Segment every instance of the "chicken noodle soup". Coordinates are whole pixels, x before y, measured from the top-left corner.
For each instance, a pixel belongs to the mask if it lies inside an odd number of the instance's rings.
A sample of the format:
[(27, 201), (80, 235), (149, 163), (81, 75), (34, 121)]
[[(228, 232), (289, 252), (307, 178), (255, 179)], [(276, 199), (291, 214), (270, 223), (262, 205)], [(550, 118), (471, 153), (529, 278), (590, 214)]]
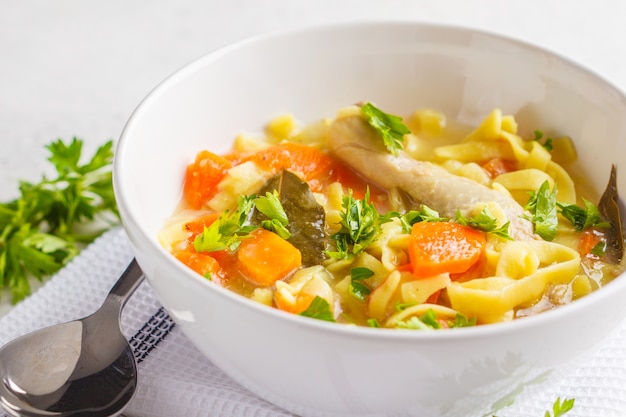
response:
[[(522, 137), (514, 117), (493, 109), (476, 128), (467, 128), (446, 122), (446, 116), (434, 110), (419, 110), (403, 119), (367, 103), (338, 110), (336, 117), (301, 126), (288, 114), (271, 119), (262, 135), (240, 134), (235, 138), (231, 153), (220, 155), (201, 149), (186, 170), (183, 200), (160, 234), (161, 243), (179, 260), (208, 280), (266, 305), (291, 313), (346, 324), (392, 328), (423, 329), (451, 328), (504, 321), (532, 315), (568, 303), (603, 286), (622, 271), (620, 251), (610, 250), (622, 245), (620, 219), (605, 219), (597, 204), (599, 194), (573, 179), (564, 167), (576, 159), (576, 151), (570, 138), (548, 137), (538, 130)], [(607, 231), (620, 227), (617, 237)]]

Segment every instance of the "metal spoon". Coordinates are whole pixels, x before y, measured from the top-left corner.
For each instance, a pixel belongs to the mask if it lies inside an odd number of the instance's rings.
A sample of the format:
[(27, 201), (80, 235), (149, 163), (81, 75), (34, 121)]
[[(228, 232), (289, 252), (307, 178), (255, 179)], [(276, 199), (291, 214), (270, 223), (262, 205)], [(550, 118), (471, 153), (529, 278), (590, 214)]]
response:
[(10, 342), (0, 349), (0, 405), (9, 415), (21, 417), (60, 416), (108, 417), (119, 415), (133, 396), (137, 383), (136, 363), (131, 348), (121, 331), (120, 317), (123, 306), (143, 279), (143, 273), (134, 259), (108, 294), (101, 308), (86, 318), (45, 328), (20, 337)]

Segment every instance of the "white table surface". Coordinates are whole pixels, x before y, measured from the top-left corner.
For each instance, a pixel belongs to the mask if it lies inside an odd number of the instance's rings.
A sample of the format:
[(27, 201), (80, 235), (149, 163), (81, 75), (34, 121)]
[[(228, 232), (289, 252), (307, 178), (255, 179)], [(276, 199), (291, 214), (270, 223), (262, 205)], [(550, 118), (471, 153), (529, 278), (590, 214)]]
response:
[[(107, 139), (117, 139), (127, 119), (140, 100), (163, 78), (190, 61), (218, 47), (243, 38), (272, 31), (328, 22), (380, 19), (415, 20), (469, 26), (500, 33), (543, 46), (582, 63), (626, 90), (626, 3), (622, 0), (523, 0), (507, 1), (469, 0), (441, 1), (409, 0), (176, 0), (109, 0), (105, 1), (85, 0), (0, 0), (0, 201), (16, 198), (18, 179), (36, 181), (49, 170), (45, 145), (58, 138), (68, 140), (75, 136), (85, 139), (85, 152), (90, 153)], [(5, 290), (0, 303), (0, 316), (11, 307)]]

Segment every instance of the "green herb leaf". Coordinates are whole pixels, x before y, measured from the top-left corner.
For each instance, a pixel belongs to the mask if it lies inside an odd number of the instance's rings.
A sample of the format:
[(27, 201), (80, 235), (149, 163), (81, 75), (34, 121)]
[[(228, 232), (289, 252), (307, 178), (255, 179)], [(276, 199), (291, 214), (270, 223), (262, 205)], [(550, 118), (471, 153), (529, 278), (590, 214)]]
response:
[(468, 218), (462, 215), (459, 210), (457, 210), (456, 221), (461, 224), (467, 226), (483, 231), (491, 233), (507, 240), (513, 240), (509, 234), (508, 230), (509, 226), (509, 221), (499, 228), (497, 225), (497, 220), (486, 206), (479, 214), (472, 218)]
[(410, 233), (413, 225), (420, 222), (441, 222), (446, 221), (449, 219), (440, 217), (438, 211), (432, 209), (425, 205), (422, 205), (419, 210), (413, 210), (409, 211), (403, 215), (397, 215), (401, 223), (404, 233)]
[(337, 251), (327, 251), (328, 255), (336, 259), (347, 259), (359, 254), (371, 244), (374, 242), (381, 232), (381, 225), (390, 219), (381, 217), (373, 204), (369, 202), (370, 194), (368, 189), (363, 200), (353, 198), (352, 190), (349, 191), (347, 196), (343, 196), (342, 203), (343, 210), (341, 213), (340, 230), (330, 237), (336, 242)]
[(395, 327), (398, 328), (414, 330), (432, 330), (441, 329), (442, 327), (441, 323), (437, 319), (436, 312), (432, 309), (428, 309), (425, 313), (418, 317), (416, 316), (411, 316), (408, 320), (395, 322)]
[(284, 210), (279, 198), (278, 191), (275, 189), (273, 193), (267, 192), (265, 196), (261, 196), (257, 197), (254, 201), (255, 206), (260, 212), (264, 214), (269, 218), (277, 221), (284, 226), (288, 225), (289, 220)]
[(300, 313), (301, 316), (303, 316), (317, 319), (331, 322), (335, 322), (330, 306), (327, 300), (319, 296), (316, 296), (311, 303), (307, 309)]
[(358, 267), (350, 269), (351, 280), (350, 284), (349, 291), (354, 297), (363, 302), (371, 292), (370, 288), (360, 281), (365, 280), (373, 276), (374, 272), (368, 268), (364, 267)]
[(448, 320), (447, 323), (449, 327), (449, 328), (453, 328), (470, 327), (475, 326), (477, 321), (475, 316), (470, 319), (468, 319), (468, 317), (463, 314), (459, 313), (457, 313), (454, 320)]
[(607, 247), (607, 242), (605, 241), (600, 241), (592, 248), (590, 252), (591, 254), (596, 256), (599, 258), (603, 257), (606, 253)]
[(370, 318), (372, 319), (368, 319), (367, 322), (368, 327), (376, 328), (380, 328), (381, 326), (378, 320), (374, 318)]
[(549, 137), (548, 137), (544, 139), (544, 135), (542, 131), (538, 130), (534, 130), (534, 140), (540, 143), (546, 150), (551, 151), (553, 150), (553, 139)]
[(574, 408), (575, 399), (567, 399), (561, 402), (560, 396), (554, 403), (552, 408), (553, 414), (552, 416), (549, 411), (546, 411), (545, 417), (561, 417)]
[(267, 192), (265, 196), (259, 196), (254, 200), (254, 204), (258, 211), (267, 216), (270, 220), (263, 220), (261, 223), (262, 227), (277, 234), (282, 238), (286, 240), (291, 237), (291, 232), (285, 227), (289, 224), (289, 220), (281, 203), (278, 192), (275, 189), (273, 193)]
[(29, 276), (41, 279), (58, 271), (80, 251), (80, 244), (88, 243), (119, 221), (117, 208), (113, 192), (112, 179), (113, 141), (106, 141), (85, 164), (81, 163), (83, 141), (74, 137), (68, 144), (58, 139), (45, 147), (51, 153), (48, 159), (56, 171), (56, 176), (49, 178), (44, 177), (37, 183), (22, 181), (19, 185), (20, 196), (14, 200), (0, 204), (0, 288), (5, 287), (9, 289), (14, 303), (30, 294)]
[(371, 103), (367, 103), (361, 106), (361, 110), (366, 117), (369, 123), (375, 130), (379, 132), (388, 151), (397, 157), (399, 150), (403, 150), (404, 144), (404, 135), (410, 133), (410, 129), (404, 124), (401, 117), (383, 112)]
[(194, 241), (194, 247), (197, 252), (212, 252), (227, 249), (231, 251), (235, 251), (241, 243), (241, 239), (249, 234), (258, 227), (245, 224), (254, 205), (255, 195), (250, 196), (241, 196), (238, 201), (238, 205), (237, 209), (231, 212), (227, 211), (223, 212), (217, 220), (212, 223), (209, 227), (205, 227), (203, 232), (197, 236)]
[(610, 227), (610, 223), (603, 220), (599, 210), (594, 204), (583, 198), (584, 208), (574, 204), (557, 203), (559, 214), (571, 222), (577, 232), (588, 228), (593, 227), (605, 228)]
[(532, 193), (528, 203), (524, 206), (531, 214), (531, 220), (534, 224), (536, 233), (545, 240), (552, 241), (555, 237), (557, 232), (558, 226), (557, 208), (556, 195), (557, 191), (555, 186), (552, 191), (549, 184), (546, 180), (538, 190)]

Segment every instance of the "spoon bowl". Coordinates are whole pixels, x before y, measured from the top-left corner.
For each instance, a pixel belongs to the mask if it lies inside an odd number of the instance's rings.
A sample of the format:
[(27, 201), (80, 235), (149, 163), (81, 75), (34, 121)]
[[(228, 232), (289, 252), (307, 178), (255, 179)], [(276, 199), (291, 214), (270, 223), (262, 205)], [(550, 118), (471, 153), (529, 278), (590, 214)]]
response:
[(143, 279), (143, 273), (134, 259), (109, 293), (100, 309), (85, 318), (44, 328), (22, 336), (8, 343), (0, 349), (0, 405), (10, 416), (77, 416), (102, 417), (119, 415), (134, 395), (137, 384), (136, 362), (131, 348), (121, 330), (120, 317), (124, 304)]

